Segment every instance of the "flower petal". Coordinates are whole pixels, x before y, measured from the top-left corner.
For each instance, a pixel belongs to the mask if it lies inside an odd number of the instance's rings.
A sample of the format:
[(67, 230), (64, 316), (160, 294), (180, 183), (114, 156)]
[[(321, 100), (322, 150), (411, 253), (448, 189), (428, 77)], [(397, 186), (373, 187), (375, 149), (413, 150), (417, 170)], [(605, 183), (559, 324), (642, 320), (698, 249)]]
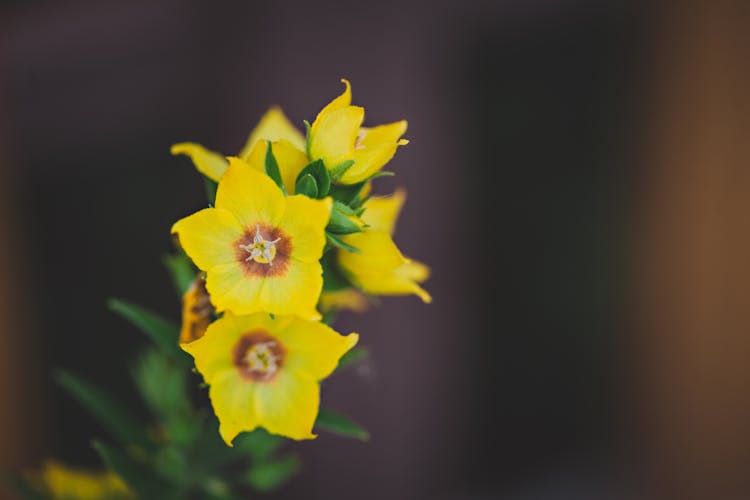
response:
[(254, 395), (257, 390), (257, 385), (243, 379), (233, 367), (231, 371), (226, 371), (209, 386), (209, 395), (213, 409), (219, 421), (219, 432), (222, 438), (228, 446), (232, 446), (233, 439), (241, 432), (254, 430), (259, 424), (259, 418), (256, 412)]
[(354, 149), (354, 145), (359, 128), (364, 118), (364, 109), (356, 106), (348, 106), (325, 114), (319, 120), (317, 128), (311, 131), (310, 150), (311, 159), (323, 159), (327, 168), (331, 169), (343, 161), (351, 158)]
[(245, 273), (240, 261), (213, 267), (207, 271), (206, 286), (213, 304), (218, 312), (228, 310), (236, 314), (248, 314), (263, 310), (261, 299), (261, 291), (265, 283), (265, 278)]
[(322, 200), (314, 200), (302, 195), (286, 197), (286, 209), (284, 215), (279, 223), (280, 228), (291, 237), (293, 247), (291, 257), (304, 262), (315, 262), (321, 258), (326, 241), (325, 229), (329, 221), (333, 200), (329, 197)]
[(279, 106), (273, 106), (263, 115), (259, 122), (250, 134), (239, 155), (242, 158), (246, 157), (254, 147), (258, 141), (271, 141), (286, 140), (300, 150), (304, 150), (306, 141), (304, 136), (289, 120)]
[(431, 302), (431, 296), (417, 284), (410, 273), (410, 261), (403, 256), (387, 233), (380, 231), (367, 231), (348, 235), (344, 238), (345, 242), (359, 249), (359, 254), (342, 250), (338, 251), (339, 262), (342, 269), (352, 281), (364, 291), (375, 294), (390, 295), (396, 295), (415, 294), (427, 303)]
[(369, 225), (371, 230), (388, 232), (387, 233), (393, 235), (398, 217), (406, 199), (406, 193), (404, 189), (397, 189), (392, 195), (381, 197), (373, 197), (367, 200), (365, 204), (365, 210), (361, 217), (364, 222)]
[(345, 84), (345, 89), (343, 93), (334, 99), (320, 111), (312, 125), (312, 130), (316, 131), (320, 124), (322, 117), (331, 112), (340, 109), (345, 108), (351, 105), (352, 95), (351, 90), (351, 86), (348, 80), (342, 78), (341, 82)]
[(224, 156), (216, 152), (207, 149), (201, 145), (196, 143), (185, 142), (173, 145), (171, 148), (171, 154), (174, 155), (184, 154), (190, 158), (199, 172), (218, 183), (227, 169), (228, 163)]
[(232, 157), (229, 161), (229, 167), (218, 187), (215, 207), (227, 210), (233, 214), (245, 228), (253, 228), (260, 222), (275, 226), (283, 215), (285, 204), (283, 193), (270, 177), (255, 170), (241, 159)]
[[(278, 164), (283, 184), (288, 193), (294, 193), (297, 177), (301, 171), (308, 163), (306, 154), (291, 143), (285, 140), (280, 140), (272, 143), (273, 152)], [(265, 157), (267, 149), (267, 143), (262, 142), (258, 142), (250, 151), (245, 160), (250, 166), (261, 173), (265, 173)]]
[(311, 432), (318, 412), (320, 399), (320, 390), (318, 382), (311, 377), (295, 373), (282, 368), (274, 379), (266, 383), (256, 385), (254, 396), (255, 406), (259, 423), (271, 433), (285, 436), (295, 440), (310, 439), (317, 437)]
[(407, 120), (402, 120), (394, 123), (380, 125), (372, 128), (362, 127), (363, 136), (360, 145), (364, 147), (370, 147), (385, 144), (397, 143), (406, 131), (408, 126)]
[(235, 251), (232, 245), (243, 233), (243, 228), (234, 216), (228, 211), (218, 208), (207, 208), (180, 220), (174, 224), (171, 231), (177, 234), (181, 245), (192, 260), (201, 270), (206, 270), (213, 266), (229, 263), (236, 260)]
[(322, 323), (306, 321), (295, 318), (285, 326), (276, 330), (275, 335), (282, 343), (285, 349), (285, 355), (284, 368), (296, 372), (305, 374), (316, 380), (322, 380), (332, 373), (338, 364), (340, 358), (357, 343), (359, 336), (355, 333), (344, 336)]
[(261, 309), (276, 314), (292, 314), (306, 319), (315, 320), (320, 319), (320, 314), (315, 308), (321, 292), (323, 283), (322, 274), (322, 268), (319, 262), (302, 262), (294, 259), (290, 259), (288, 268), (283, 276), (266, 278), (261, 291)]

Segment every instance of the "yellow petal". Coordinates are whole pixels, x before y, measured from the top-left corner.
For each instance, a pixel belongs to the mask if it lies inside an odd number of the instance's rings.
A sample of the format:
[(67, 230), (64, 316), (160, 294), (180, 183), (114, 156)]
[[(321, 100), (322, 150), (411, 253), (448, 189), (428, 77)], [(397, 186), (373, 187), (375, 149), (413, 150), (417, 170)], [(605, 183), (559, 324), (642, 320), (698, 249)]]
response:
[(257, 310), (261, 309), (276, 314), (292, 314), (306, 319), (315, 320), (319, 319), (320, 315), (316, 307), (323, 285), (322, 268), (319, 262), (302, 262), (291, 258), (286, 273), (282, 276), (265, 278), (261, 291), (260, 306)]
[(238, 156), (245, 158), (259, 141), (276, 141), (283, 140), (287, 141), (300, 150), (305, 150), (305, 137), (289, 120), (279, 106), (273, 106), (265, 113), (259, 122), (250, 134), (246, 143)]
[(229, 310), (236, 314), (249, 314), (262, 310), (261, 291), (264, 285), (265, 279), (259, 276), (247, 274), (240, 263), (236, 262), (212, 267), (206, 274), (206, 287), (211, 297), (211, 301), (218, 312)]
[(361, 139), (359, 144), (365, 148), (387, 144), (397, 143), (401, 137), (406, 132), (408, 124), (406, 120), (402, 120), (397, 122), (377, 126), (372, 128), (362, 127), (361, 132)]
[(217, 189), (216, 207), (227, 210), (233, 214), (245, 228), (252, 229), (259, 223), (265, 223), (275, 227), (284, 213), (285, 201), (283, 193), (270, 177), (258, 172), (240, 158), (229, 158), (229, 167)]
[(380, 231), (367, 231), (349, 235), (344, 238), (345, 242), (359, 249), (359, 253), (349, 252), (339, 248), (338, 255), (341, 268), (354, 283), (363, 290), (369, 293), (385, 295), (396, 295), (415, 294), (425, 302), (432, 302), (429, 294), (417, 284), (410, 274), (410, 261), (403, 256), (387, 233)]
[(391, 160), (399, 146), (408, 144), (407, 140), (400, 138), (407, 129), (407, 121), (401, 121), (370, 128), (361, 127), (353, 156), (355, 163), (342, 177), (340, 183), (351, 184), (359, 182), (368, 178), (376, 173)]
[(184, 154), (190, 158), (199, 172), (218, 183), (227, 169), (228, 163), (226, 159), (223, 155), (207, 149), (200, 144), (187, 142), (173, 145), (171, 148), (171, 154), (175, 155)]
[(325, 230), (329, 220), (333, 200), (329, 197), (322, 200), (315, 200), (302, 195), (286, 197), (286, 210), (279, 224), (282, 230), (290, 236), (293, 245), (292, 258), (305, 262), (316, 262), (321, 258), (326, 241)]
[(342, 78), (341, 82), (345, 84), (345, 89), (343, 93), (334, 99), (319, 112), (311, 127), (313, 131), (316, 131), (320, 124), (322, 117), (331, 112), (340, 109), (345, 108), (351, 105), (352, 97), (351, 90), (351, 86), (348, 80)]
[(322, 159), (328, 169), (332, 169), (340, 163), (351, 158), (354, 151), (354, 145), (359, 128), (364, 118), (364, 109), (356, 106), (348, 106), (325, 114), (321, 118), (316, 129), (311, 131), (310, 150), (311, 159)]
[(358, 334), (354, 333), (344, 336), (322, 323), (301, 320), (294, 318), (283, 327), (276, 330), (275, 335), (283, 344), (286, 351), (284, 363), (286, 368), (296, 372), (307, 374), (315, 380), (322, 380), (333, 372), (337, 366), (340, 358), (358, 342)]
[(392, 195), (381, 197), (373, 197), (367, 200), (364, 206), (365, 210), (361, 217), (364, 222), (369, 225), (371, 230), (383, 231), (393, 235), (398, 217), (406, 199), (406, 193), (404, 189), (397, 189)]
[(226, 210), (218, 208), (207, 208), (180, 220), (173, 225), (172, 232), (177, 234), (181, 245), (187, 254), (200, 269), (206, 270), (213, 266), (229, 263), (236, 260), (233, 243), (243, 234), (243, 228), (234, 216)]
[(318, 412), (320, 399), (320, 388), (318, 382), (311, 377), (282, 369), (272, 381), (262, 384), (258, 384), (255, 391), (255, 406), (260, 424), (270, 432), (297, 440), (310, 439), (317, 437), (311, 432)]
[(120, 477), (110, 472), (91, 471), (68, 466), (53, 460), (48, 460), (44, 465), (41, 475), (41, 481), (44, 485), (46, 492), (54, 499), (99, 500), (107, 498), (117, 499), (134, 498)]
[(418, 261), (407, 259), (407, 262), (400, 266), (397, 272), (402, 276), (418, 283), (422, 283), (428, 279), (430, 275), (430, 270), (428, 266)]
[[(281, 175), (283, 185), (289, 194), (295, 193), (295, 186), (297, 177), (301, 171), (308, 163), (306, 154), (291, 143), (285, 140), (282, 140), (272, 143), (273, 152), (278, 164)], [(265, 157), (267, 149), (267, 143), (263, 142), (258, 142), (250, 151), (245, 160), (252, 168), (262, 173), (265, 173)]]
[(365, 312), (369, 309), (370, 303), (365, 295), (354, 289), (349, 288), (340, 290), (327, 292), (322, 292), (319, 301), (319, 310), (323, 313), (340, 310), (350, 310), (359, 313)]

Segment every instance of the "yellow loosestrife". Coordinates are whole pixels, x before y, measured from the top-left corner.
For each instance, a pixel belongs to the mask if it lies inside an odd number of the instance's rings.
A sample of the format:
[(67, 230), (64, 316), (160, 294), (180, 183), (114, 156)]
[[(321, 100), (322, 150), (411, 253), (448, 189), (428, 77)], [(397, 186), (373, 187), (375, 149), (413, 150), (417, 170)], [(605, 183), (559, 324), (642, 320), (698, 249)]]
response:
[(400, 138), (406, 132), (407, 124), (405, 120), (371, 128), (362, 127), (364, 116), (364, 108), (351, 105), (352, 96), (350, 83), (346, 80), (341, 80), (345, 85), (345, 91), (321, 110), (311, 127), (309, 155), (311, 159), (322, 159), (329, 171), (347, 161), (354, 161), (353, 165), (337, 181), (343, 184), (353, 184), (366, 180), (379, 171), (394, 156), (398, 146), (406, 145), (408, 141)]
[(342, 356), (358, 342), (357, 333), (342, 336), (323, 323), (307, 321), (293, 316), (277, 316), (272, 319), (267, 313), (239, 316), (227, 313), (211, 324), (204, 336), (192, 343), (185, 344), (181, 347), (194, 357), (196, 367), (208, 385), (211, 402), (220, 424), (219, 432), (229, 446), (239, 433), (261, 427), (272, 433), (298, 440), (315, 438), (312, 431), (319, 407), (320, 393), (319, 382), (333, 372)]
[(279, 187), (267, 176), (257, 171), (238, 158), (231, 158), (229, 167), (218, 187), (215, 207), (204, 209), (177, 222), (172, 229), (187, 254), (200, 269), (206, 272), (206, 287), (218, 312), (229, 310), (236, 314), (248, 314), (259, 311), (277, 314), (295, 314), (308, 319), (318, 319), (320, 314), (315, 309), (322, 287), (322, 269), (319, 261), (325, 245), (325, 230), (331, 210), (331, 199), (315, 200), (299, 195), (285, 197)]

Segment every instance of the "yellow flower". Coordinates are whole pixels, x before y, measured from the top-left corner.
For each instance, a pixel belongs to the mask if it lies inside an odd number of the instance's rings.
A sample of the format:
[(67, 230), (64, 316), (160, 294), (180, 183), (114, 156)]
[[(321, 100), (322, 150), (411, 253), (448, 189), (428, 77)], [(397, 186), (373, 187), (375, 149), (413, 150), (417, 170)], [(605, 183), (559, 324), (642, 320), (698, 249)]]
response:
[(199, 276), (192, 284), (182, 298), (183, 305), (182, 314), (182, 325), (179, 340), (180, 343), (188, 343), (202, 337), (211, 321), (211, 316), (214, 311), (203, 277)]
[[(239, 156), (243, 158), (249, 156), (254, 147), (260, 142), (267, 141), (284, 141), (298, 150), (305, 150), (305, 138), (291, 123), (280, 108), (272, 107), (264, 115), (250, 134), (246, 143), (242, 149)], [(210, 179), (218, 183), (228, 167), (228, 163), (224, 155), (210, 150), (197, 143), (183, 142), (172, 146), (171, 151), (172, 155), (184, 154), (191, 158), (197, 170)], [(281, 162), (280, 169), (284, 170)]]
[(427, 303), (431, 302), (431, 295), (417, 284), (427, 279), (429, 272), (428, 268), (422, 264), (404, 257), (399, 250), (388, 233), (381, 231), (367, 231), (350, 234), (343, 238), (346, 243), (357, 248), (360, 252), (351, 252), (338, 248), (338, 257), (340, 266), (352, 282), (366, 292), (379, 295), (400, 295), (415, 294)]
[(215, 208), (204, 209), (177, 222), (171, 231), (178, 234), (181, 245), (198, 268), (206, 272), (206, 287), (218, 312), (229, 310), (236, 314), (249, 314), (260, 310), (275, 314), (295, 314), (308, 319), (317, 319), (320, 315), (315, 309), (322, 287), (322, 269), (319, 261), (326, 241), (325, 230), (331, 211), (331, 199), (315, 200), (299, 195), (285, 197), (280, 189), (267, 175), (259, 173), (238, 158), (230, 158), (230, 165), (218, 187)]
[(359, 253), (351, 252), (342, 249), (338, 250), (339, 263), (342, 269), (352, 281), (363, 290), (369, 293), (385, 295), (417, 294), (424, 302), (431, 303), (431, 296), (418, 285), (429, 277), (429, 268), (420, 262), (404, 257), (398, 249), (391, 237), (395, 229), (396, 221), (405, 201), (406, 193), (399, 189), (391, 196), (370, 198), (364, 205), (365, 210), (361, 217), (368, 226), (363, 232), (348, 235), (342, 238), (346, 243), (360, 249)]
[(312, 431), (319, 407), (320, 394), (319, 381), (331, 374), (341, 356), (357, 343), (358, 336), (356, 332), (344, 337), (322, 323), (308, 321), (292, 316), (276, 316), (273, 320), (267, 313), (239, 316), (228, 313), (209, 326), (205, 336), (181, 347), (194, 357), (196, 367), (210, 387), (209, 394), (216, 415), (220, 422), (219, 433), (229, 446), (239, 433), (262, 427), (272, 433), (298, 440), (315, 438)]
[(364, 108), (350, 105), (352, 99), (350, 83), (346, 80), (341, 80), (345, 85), (345, 91), (321, 110), (311, 127), (309, 142), (310, 159), (322, 159), (329, 170), (347, 161), (355, 162), (337, 182), (345, 184), (353, 184), (364, 180), (376, 173), (393, 157), (398, 147), (407, 144), (407, 140), (401, 138), (408, 126), (405, 120), (371, 128), (361, 127), (364, 117)]
[(55, 461), (50, 460), (45, 463), (41, 476), (42, 481), (45, 489), (52, 499), (77, 500), (110, 500), (135, 498), (118, 476), (110, 472), (93, 472), (69, 467)]
[(356, 289), (349, 288), (339, 290), (326, 292), (322, 292), (319, 303), (319, 308), (322, 313), (347, 309), (359, 313), (366, 312), (369, 308), (370, 304), (367, 297)]

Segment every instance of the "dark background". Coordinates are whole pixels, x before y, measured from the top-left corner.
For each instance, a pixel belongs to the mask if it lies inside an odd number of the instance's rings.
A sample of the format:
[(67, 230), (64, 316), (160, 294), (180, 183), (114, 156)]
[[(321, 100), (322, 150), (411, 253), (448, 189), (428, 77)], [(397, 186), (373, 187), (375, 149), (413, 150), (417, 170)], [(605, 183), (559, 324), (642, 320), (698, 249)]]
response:
[(396, 237), (403, 251), (431, 265), (432, 306), (411, 298), (388, 299), (369, 315), (342, 317), (341, 331), (359, 331), (374, 357), (356, 373), (332, 379), (324, 388), (325, 403), (358, 419), (374, 436), (368, 444), (322, 435), (317, 441), (293, 445), (304, 455), (304, 473), (273, 498), (340, 499), (476, 499), (744, 498), (740, 479), (749, 462), (747, 384), (747, 276), (739, 248), (747, 248), (747, 155), (748, 11), (742, 3), (545, 1), (413, 2), (101, 2), (5, 1), (0, 19), (0, 248), (2, 343), (0, 399), (2, 466), (33, 468), (47, 455), (84, 466), (97, 464), (88, 442), (103, 431), (50, 381), (53, 368), (65, 367), (102, 381), (121, 397), (136, 401), (127, 370), (143, 339), (131, 327), (105, 310), (106, 297), (123, 297), (178, 317), (179, 306), (159, 258), (170, 249), (169, 225), (203, 205), (203, 186), (186, 159), (169, 156), (170, 144), (190, 139), (228, 154), (236, 152), (267, 106), (278, 103), (298, 125), (341, 91), (340, 78), (347, 77), (370, 125), (408, 118), (410, 143), (391, 163), (398, 176), (379, 182), (380, 193), (404, 184), (410, 195)]

